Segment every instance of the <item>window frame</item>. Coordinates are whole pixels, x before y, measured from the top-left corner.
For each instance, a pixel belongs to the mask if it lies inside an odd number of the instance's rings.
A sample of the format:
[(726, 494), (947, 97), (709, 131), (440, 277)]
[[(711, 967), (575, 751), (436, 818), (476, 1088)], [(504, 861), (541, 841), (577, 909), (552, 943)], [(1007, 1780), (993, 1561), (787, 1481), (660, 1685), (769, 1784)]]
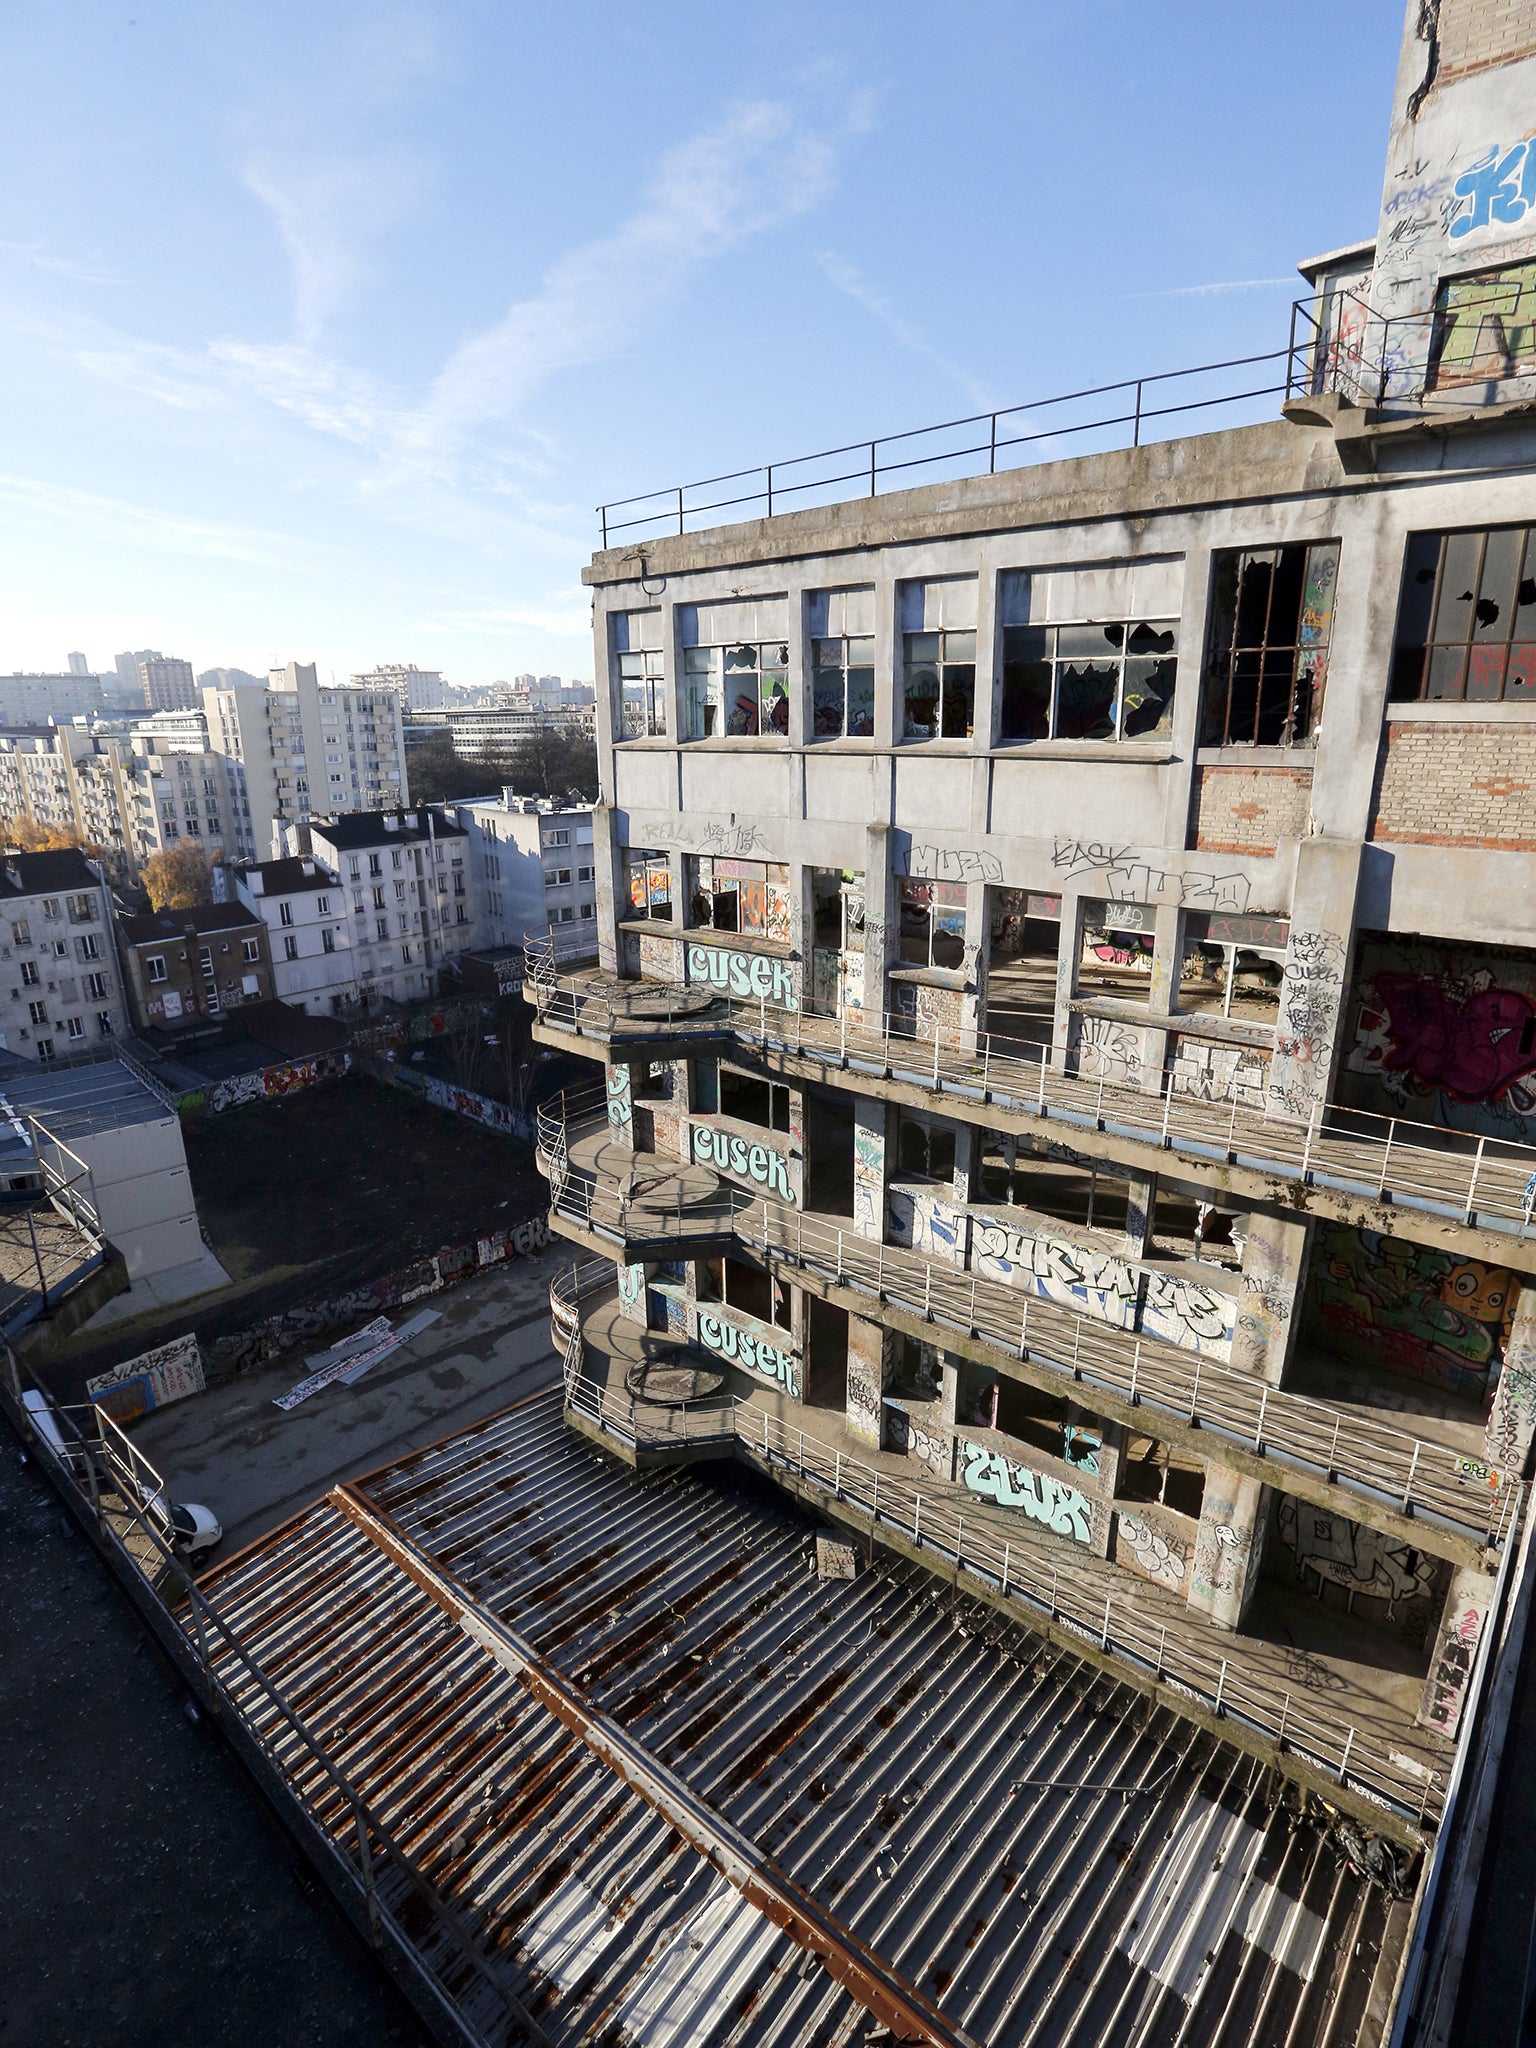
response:
[[(875, 734), (876, 690), (876, 638), (874, 634), (817, 635), (811, 641), (812, 673), (811, 737), (815, 741), (855, 738), (872, 740)], [(855, 726), (852, 676), (868, 674), (867, 705), (861, 705)], [(868, 662), (851, 658), (854, 647), (868, 650)], [(837, 660), (827, 660), (825, 650), (838, 649)], [(835, 701), (836, 725), (830, 723)]]
[[(683, 651), (684, 738), (689, 741), (724, 738), (787, 739), (789, 730), (790, 645), (787, 639), (774, 637), (758, 642), (735, 641), (716, 645), (686, 647)], [(754, 677), (751, 709), (728, 709), (729, 678)], [(776, 650), (777, 660), (764, 660), (767, 649)], [(749, 664), (740, 658), (749, 653), (754, 657)], [(777, 678), (778, 688), (770, 688), (770, 678)], [(739, 708), (744, 692), (734, 700)]]
[[(1430, 530), (1409, 534), (1405, 546), (1388, 692), (1390, 703), (1511, 704), (1536, 708), (1536, 522)], [(1479, 617), (1484, 606), (1493, 602), (1484, 592), (1490, 541), (1499, 535), (1523, 536), (1508, 587), (1507, 630), (1501, 634), (1483, 630), (1500, 622)], [(1476, 569), (1466, 593), (1452, 597), (1452, 603), (1470, 602), (1464, 631), (1458, 638), (1440, 637), (1440, 613), (1448, 582), (1459, 583), (1465, 571), (1458, 567), (1451, 573), (1454, 543), (1476, 541)], [(1459, 649), (1458, 692), (1431, 686), (1439, 669), (1453, 664), (1436, 656), (1449, 656)], [(1430, 576), (1428, 602), (1423, 608), (1422, 641), (1409, 624), (1418, 608), (1411, 585), (1423, 586), (1426, 574)], [(1485, 687), (1495, 663), (1478, 661), (1478, 650), (1497, 655), (1497, 692)], [(1426, 569), (1430, 544), (1436, 553), (1433, 571)], [(1513, 676), (1518, 651), (1524, 673)]]
[[(1199, 748), (1256, 747), (1277, 751), (1316, 747), (1325, 697), (1342, 545), (1335, 537), (1214, 551), (1211, 563), (1209, 622), (1202, 670)], [(1243, 591), (1244, 563), (1256, 566), (1266, 557), (1274, 557), (1264, 598), (1262, 637), (1250, 644), (1241, 644), (1246, 599)], [(1270, 639), (1277, 583), (1290, 569), (1283, 558), (1300, 555), (1296, 600), (1295, 638)], [(1289, 667), (1285, 706), (1276, 737), (1262, 737), (1273, 677), (1271, 669), (1284, 656)], [(1252, 689), (1252, 715), (1247, 730), (1233, 731), (1234, 703), (1240, 686)], [(1221, 580), (1230, 565), (1234, 581), (1230, 605), (1223, 604)], [(1326, 598), (1326, 610), (1308, 602), (1312, 592)], [(1246, 661), (1252, 672), (1240, 678), (1238, 666)], [(1222, 645), (1228, 625), (1231, 641)]]
[[(997, 746), (1008, 747), (1064, 741), (1076, 744), (1126, 745), (1163, 741), (1171, 737), (1178, 680), (1178, 617), (1091, 621), (1055, 621), (1048, 624), (1005, 623), (1000, 627), (1001, 683), (998, 699)], [(1062, 731), (1063, 680), (1073, 673), (1114, 668), (1109, 732)], [(1015, 710), (1013, 692), (1021, 679), (1011, 670), (1048, 669), (1043, 731), (1009, 730), (1026, 722), (1011, 715)], [(1166, 693), (1159, 700), (1151, 689), (1130, 710), (1133, 717), (1145, 703), (1160, 701), (1160, 714), (1153, 726), (1127, 731), (1128, 685), (1144, 678), (1130, 675), (1132, 664), (1145, 671), (1147, 684), (1164, 664), (1171, 669)], [(1062, 652), (1063, 635), (1103, 634), (1106, 647)], [(1144, 632), (1171, 644), (1132, 651), (1133, 636)], [(1023, 635), (1040, 636), (1039, 651), (1026, 651)]]
[[(927, 743), (942, 740), (973, 741), (977, 706), (976, 628), (945, 627), (907, 631), (901, 635), (902, 737), (903, 743)], [(926, 731), (913, 715), (915, 676), (926, 668), (934, 669), (934, 729)], [(951, 693), (965, 707), (965, 717), (950, 718)], [(932, 652), (915, 651), (914, 642), (931, 641), (937, 643)], [(915, 701), (928, 702), (926, 690)], [(957, 652), (950, 653), (950, 642), (957, 643)], [(962, 644), (969, 642), (968, 659)], [(961, 679), (968, 674), (968, 685)], [(951, 669), (956, 679), (950, 682)]]
[[(660, 650), (629, 650), (616, 656), (619, 705), (619, 743), (638, 739), (666, 737), (668, 729), (667, 708), (668, 686), (666, 681), (664, 656)], [(638, 693), (636, 730), (630, 730), (630, 707), (633, 694)]]

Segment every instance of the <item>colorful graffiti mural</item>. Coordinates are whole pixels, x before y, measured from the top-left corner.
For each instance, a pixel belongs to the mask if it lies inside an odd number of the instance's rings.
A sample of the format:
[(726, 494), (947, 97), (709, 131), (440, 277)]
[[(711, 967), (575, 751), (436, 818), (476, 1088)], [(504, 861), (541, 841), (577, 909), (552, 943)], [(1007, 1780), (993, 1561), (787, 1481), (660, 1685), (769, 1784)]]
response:
[(1487, 1397), (1492, 1369), (1501, 1363), (1518, 1293), (1517, 1279), (1508, 1269), (1343, 1225), (1320, 1226), (1307, 1297), (1307, 1326), (1313, 1338), (1350, 1362), (1407, 1374), (1480, 1401)]
[(1073, 1486), (1012, 1460), (1003, 1453), (961, 1438), (957, 1446), (963, 1462), (962, 1483), (968, 1491), (993, 1500), (998, 1506), (1022, 1509), (1026, 1516), (1052, 1531), (1086, 1545), (1092, 1541), (1092, 1510), (1086, 1497)]
[(1536, 1143), (1536, 956), (1467, 949), (1431, 941), (1366, 941), (1360, 946), (1354, 1031), (1345, 1064), (1347, 1098), (1357, 1105), (1492, 1136)]

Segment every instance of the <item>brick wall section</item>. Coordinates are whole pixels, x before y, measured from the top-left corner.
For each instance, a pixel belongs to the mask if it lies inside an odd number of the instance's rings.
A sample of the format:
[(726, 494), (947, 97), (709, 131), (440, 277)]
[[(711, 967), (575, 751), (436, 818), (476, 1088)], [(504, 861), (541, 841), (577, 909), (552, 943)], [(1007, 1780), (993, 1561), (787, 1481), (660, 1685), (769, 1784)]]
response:
[(1378, 772), (1370, 835), (1374, 840), (1536, 851), (1536, 725), (1406, 724), (1389, 725)]
[(1521, 59), (1536, 52), (1536, 0), (1441, 0), (1438, 17), (1439, 59), (1436, 82), (1443, 83), (1455, 75)]
[(1310, 766), (1302, 768), (1203, 767), (1196, 770), (1192, 796), (1190, 844), (1197, 849), (1236, 854), (1272, 854), (1281, 840), (1304, 838), (1309, 820), (1312, 773)]

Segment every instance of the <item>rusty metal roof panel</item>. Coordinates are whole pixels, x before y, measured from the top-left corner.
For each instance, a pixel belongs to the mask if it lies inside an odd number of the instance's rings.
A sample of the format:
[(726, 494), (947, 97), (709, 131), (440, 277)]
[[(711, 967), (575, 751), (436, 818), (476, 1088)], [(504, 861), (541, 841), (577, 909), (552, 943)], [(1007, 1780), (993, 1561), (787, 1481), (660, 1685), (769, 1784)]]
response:
[[(637, 1480), (566, 1432), (557, 1394), (524, 1405), (371, 1477), (358, 1492), (440, 1571), (833, 1916), (972, 2042), (1237, 2044), (1305, 2039), (1323, 2013), (1362, 2011), (1377, 1950), (1400, 1939), (1406, 1912), (1345, 1868), (1324, 1832), (1296, 1821), (1262, 1767), (1010, 1623), (961, 1601), (914, 1568), (822, 1583), (813, 1575), (810, 1523), (740, 1467)], [(718, 1869), (327, 1502), (211, 1577), (209, 1593), (306, 1725), (383, 1820), (397, 1861), (415, 1866), (461, 1923), (421, 1928), (477, 2010), (515, 1996), (553, 2040), (816, 2044), (873, 2037), (858, 2002), (725, 1883)], [(328, 1826), (345, 1834), (346, 1807), (276, 1709), (246, 1706)], [(466, 1934), (484, 1967), (463, 1963)]]

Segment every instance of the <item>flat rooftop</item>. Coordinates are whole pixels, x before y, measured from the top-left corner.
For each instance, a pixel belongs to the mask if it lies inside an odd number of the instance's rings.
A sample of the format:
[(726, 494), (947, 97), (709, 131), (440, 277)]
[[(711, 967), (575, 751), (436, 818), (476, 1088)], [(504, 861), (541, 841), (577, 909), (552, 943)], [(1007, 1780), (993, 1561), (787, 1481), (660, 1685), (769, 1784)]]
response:
[(10, 1067), (0, 1079), (0, 1092), (15, 1110), (35, 1116), (55, 1138), (68, 1145), (103, 1132), (164, 1121), (174, 1114), (116, 1058), (72, 1068), (28, 1067), (25, 1071)]
[[(817, 1579), (813, 1521), (761, 1481), (734, 1468), (692, 1468), (641, 1481), (569, 1433), (556, 1388), (332, 1494), (205, 1577), (203, 1590), (286, 1704), (264, 1695), (241, 1656), (226, 1649), (221, 1672), (239, 1709), (341, 1852), (355, 1856), (356, 1827), (334, 1771), (366, 1802), (379, 1892), (466, 2018), (510, 2041), (689, 2043), (821, 2045), (885, 2040), (869, 1978), (929, 2015), (916, 2037), (944, 2043), (1271, 2043), (1371, 2039), (1410, 1912), (1347, 1867), (1325, 1822), (1260, 1764), (914, 1568), (861, 1562), (855, 1579)], [(761, 1909), (764, 1893), (739, 1878), (741, 1858), (835, 1932), (824, 1955)]]

